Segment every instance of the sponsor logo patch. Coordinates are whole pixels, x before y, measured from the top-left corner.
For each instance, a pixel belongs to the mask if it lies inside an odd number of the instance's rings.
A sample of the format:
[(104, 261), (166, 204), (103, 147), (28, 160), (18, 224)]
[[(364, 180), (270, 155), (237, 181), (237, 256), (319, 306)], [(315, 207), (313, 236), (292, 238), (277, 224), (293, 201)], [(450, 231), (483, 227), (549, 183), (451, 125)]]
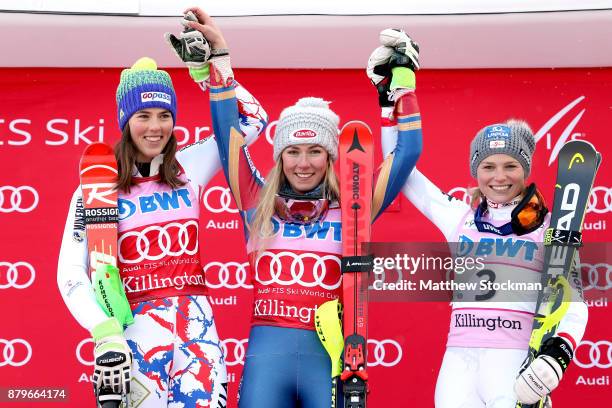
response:
[(302, 139), (310, 139), (315, 138), (317, 137), (317, 133), (315, 131), (308, 129), (301, 129), (293, 132), (292, 136), (293, 138)]
[(170, 106), (172, 100), (171, 95), (163, 92), (143, 92), (139, 95), (141, 95), (141, 102), (162, 102), (166, 103)]
[(493, 140), (489, 142), (489, 148), (493, 149), (498, 148), (504, 148), (505, 146), (505, 141), (503, 140)]

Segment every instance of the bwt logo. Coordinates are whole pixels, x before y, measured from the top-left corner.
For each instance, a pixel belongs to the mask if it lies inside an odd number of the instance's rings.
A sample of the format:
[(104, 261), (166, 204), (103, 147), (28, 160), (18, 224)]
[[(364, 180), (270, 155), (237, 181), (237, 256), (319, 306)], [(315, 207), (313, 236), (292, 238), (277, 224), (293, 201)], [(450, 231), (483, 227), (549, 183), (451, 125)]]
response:
[(30, 286), (35, 281), (35, 271), (32, 265), (26, 262), (19, 261), (21, 262), (12, 263), (0, 261), (0, 289), (7, 289), (11, 288), (20, 289), (24, 289)]
[(554, 145), (552, 147), (552, 137), (550, 131), (569, 111), (585, 99), (585, 96), (580, 96), (558, 112), (539, 129), (534, 136), (536, 143), (541, 139), (545, 137), (546, 139), (546, 148), (552, 151), (548, 162), (549, 166), (555, 161), (561, 148), (569, 139), (574, 140), (585, 135), (579, 132), (574, 132), (574, 130), (586, 110), (584, 108), (577, 113), (561, 134)]
[(163, 102), (169, 104), (171, 104), (171, 97), (169, 94), (161, 92), (144, 92), (142, 93), (141, 94), (141, 102)]
[(0, 213), (9, 213), (13, 212), (26, 213), (33, 211), (37, 206), (39, 202), (39, 196), (36, 190), (30, 186), (20, 186), (16, 187), (12, 186), (0, 186)]

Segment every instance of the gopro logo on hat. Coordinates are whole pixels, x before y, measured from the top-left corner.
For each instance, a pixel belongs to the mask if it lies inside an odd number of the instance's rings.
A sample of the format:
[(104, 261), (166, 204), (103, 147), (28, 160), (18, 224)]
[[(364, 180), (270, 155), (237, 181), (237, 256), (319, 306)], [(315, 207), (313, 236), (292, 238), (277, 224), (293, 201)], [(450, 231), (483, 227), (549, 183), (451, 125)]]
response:
[(308, 129), (299, 129), (301, 130), (296, 130), (291, 136), (292, 138), (301, 139), (312, 139), (317, 137), (317, 133), (315, 131)]
[(145, 103), (146, 102), (163, 102), (169, 104), (167, 105), (171, 105), (171, 95), (168, 94), (163, 92), (142, 92), (141, 95), (141, 102)]
[(485, 131), (485, 139), (495, 138), (498, 139), (510, 139), (510, 127), (503, 125), (494, 125), (486, 128)]

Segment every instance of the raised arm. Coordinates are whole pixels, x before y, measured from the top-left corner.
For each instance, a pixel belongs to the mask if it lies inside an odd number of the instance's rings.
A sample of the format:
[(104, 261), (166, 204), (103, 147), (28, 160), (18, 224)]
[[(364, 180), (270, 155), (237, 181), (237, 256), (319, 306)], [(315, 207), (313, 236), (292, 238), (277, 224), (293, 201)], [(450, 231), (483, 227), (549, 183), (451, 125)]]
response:
[(385, 153), (385, 158), (379, 170), (374, 189), (372, 209), (372, 219), (376, 219), (389, 205), (397, 195), (414, 167), (422, 149), (422, 138), (420, 112), (415, 91), (415, 71), (419, 68), (418, 57), (419, 46), (413, 41), (401, 30), (387, 29), (382, 31), (380, 35), (381, 46), (374, 50), (368, 61), (367, 73), (372, 82), (376, 86), (383, 115), (383, 126), (397, 126), (398, 133), (393, 149)]
[[(448, 240), (470, 206), (444, 193), (414, 167), (422, 148), (422, 136), (420, 115), (415, 92), (416, 84), (414, 72), (419, 66), (418, 57), (419, 47), (402, 30), (386, 29), (381, 32), (380, 37), (382, 45), (373, 52), (368, 63), (368, 75), (377, 87), (381, 109), (381, 137), (383, 154), (386, 158), (381, 169), (377, 188), (386, 185), (379, 181), (389, 178), (389, 187), (381, 192), (375, 190), (375, 198), (380, 197), (384, 191), (384, 199), (378, 199), (382, 203), (381, 212), (392, 201), (400, 190), (425, 216), (437, 226)], [(395, 161), (401, 157), (401, 169), (394, 172)]]
[[(185, 10), (185, 16), (182, 22), (184, 29), (177, 37), (170, 33), (166, 33), (165, 37), (172, 50), (188, 66), (191, 77), (205, 92), (210, 86), (211, 63), (215, 65), (218, 72), (224, 75), (225, 81), (221, 82), (230, 85), (234, 100), (237, 105), (238, 119), (234, 126), (246, 139), (242, 141), (249, 144), (255, 141), (264, 129), (267, 123), (267, 115), (257, 100), (245, 89), (233, 81), (228, 49), (224, 37), (212, 18), (200, 8), (195, 7)], [(223, 164), (225, 174), (227, 179), (228, 171), (227, 160), (220, 160), (219, 152), (227, 153), (228, 149), (224, 146), (218, 145), (216, 140), (211, 137), (182, 149), (178, 154), (177, 158), (190, 176), (191, 182), (195, 187), (204, 187)], [(216, 93), (219, 81), (216, 81), (214, 90), (211, 90), (211, 98), (217, 97)], [(213, 110), (213, 123), (215, 119)], [(239, 201), (238, 195), (235, 201)], [(222, 140), (222, 136), (217, 139)]]

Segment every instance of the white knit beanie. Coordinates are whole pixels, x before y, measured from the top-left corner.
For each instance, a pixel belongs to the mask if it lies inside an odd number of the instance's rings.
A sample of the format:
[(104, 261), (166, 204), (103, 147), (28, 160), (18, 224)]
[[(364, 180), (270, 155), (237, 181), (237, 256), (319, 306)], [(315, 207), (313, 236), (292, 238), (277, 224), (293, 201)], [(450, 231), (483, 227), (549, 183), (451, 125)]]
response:
[(339, 118), (329, 107), (329, 102), (317, 97), (306, 97), (298, 100), (295, 105), (285, 108), (281, 114), (276, 129), (274, 140), (274, 160), (277, 161), (285, 148), (292, 145), (303, 144), (317, 144), (323, 147), (328, 153), (333, 161), (337, 159), (338, 141), (338, 133)]

